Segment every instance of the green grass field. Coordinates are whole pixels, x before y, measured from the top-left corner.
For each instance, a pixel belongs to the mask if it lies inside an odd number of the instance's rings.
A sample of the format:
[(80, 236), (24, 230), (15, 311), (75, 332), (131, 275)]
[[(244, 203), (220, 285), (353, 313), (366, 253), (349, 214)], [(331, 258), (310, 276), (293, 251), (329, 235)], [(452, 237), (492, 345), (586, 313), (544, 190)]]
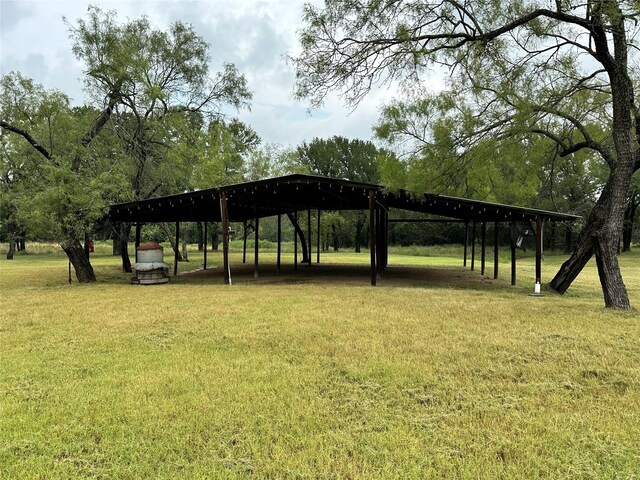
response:
[[(470, 281), (480, 275), (461, 268), (457, 251), (426, 249), (417, 257), (394, 249), (389, 264), (422, 266), (441, 272), (438, 283), (421, 282), (416, 286), (384, 278), (374, 289), (367, 279), (307, 278), (302, 282), (241, 280), (229, 288), (217, 278), (195, 279), (182, 274), (164, 286), (132, 286), (104, 244), (93, 259), (99, 281), (91, 285), (67, 284), (67, 259), (46, 246), (27, 246), (41, 254), (17, 255), (14, 261), (0, 260), (0, 478), (375, 478), (476, 478), (632, 479), (640, 476), (640, 317), (638, 310), (623, 313), (604, 310), (594, 263), (590, 264), (567, 294), (533, 298), (533, 259), (520, 260), (517, 288), (508, 285), (508, 258), (502, 258), (501, 281)], [(640, 308), (640, 249), (620, 257), (632, 304)], [(325, 254), (322, 262), (367, 264), (368, 252)], [(542, 270), (547, 282), (564, 258), (548, 255)], [(180, 264), (181, 272), (199, 267), (202, 255), (192, 251), (190, 264)], [(211, 266), (219, 268), (220, 254), (210, 254)], [(273, 261), (273, 252), (266, 252), (265, 261)]]

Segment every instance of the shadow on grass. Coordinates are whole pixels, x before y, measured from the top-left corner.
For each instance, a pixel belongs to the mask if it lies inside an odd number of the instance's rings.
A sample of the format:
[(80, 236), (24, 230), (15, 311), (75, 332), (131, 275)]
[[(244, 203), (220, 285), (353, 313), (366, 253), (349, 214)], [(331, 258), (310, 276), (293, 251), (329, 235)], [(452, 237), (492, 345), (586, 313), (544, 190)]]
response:
[[(338, 264), (300, 264), (296, 272), (293, 265), (282, 265), (278, 273), (275, 264), (267, 263), (259, 265), (258, 276), (254, 278), (254, 266), (248, 264), (232, 265), (231, 270), (232, 284), (276, 285), (299, 284), (370, 286), (370, 267), (366, 265)], [(377, 285), (383, 287), (436, 288), (447, 288), (480, 290), (513, 289), (508, 281), (481, 276), (479, 271), (471, 271), (462, 267), (393, 266), (387, 267), (383, 275), (377, 278)], [(223, 283), (223, 270), (219, 265), (205, 270), (199, 270), (181, 273), (171, 278), (171, 282), (179, 284), (192, 284)]]

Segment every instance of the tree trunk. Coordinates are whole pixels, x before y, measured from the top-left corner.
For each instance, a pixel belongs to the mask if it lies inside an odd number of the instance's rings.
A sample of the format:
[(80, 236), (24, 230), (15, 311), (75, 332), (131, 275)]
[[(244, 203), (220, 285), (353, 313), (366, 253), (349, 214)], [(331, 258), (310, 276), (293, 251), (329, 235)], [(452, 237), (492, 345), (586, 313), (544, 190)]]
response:
[(332, 231), (332, 235), (333, 251), (338, 251), (339, 249), (339, 242), (335, 224), (332, 224), (331, 227)]
[(640, 204), (640, 190), (636, 189), (630, 195), (629, 202), (625, 212), (622, 239), (622, 251), (626, 252), (630, 251), (633, 233), (634, 221), (637, 209)]
[(121, 256), (122, 252), (122, 243), (121, 239), (120, 230), (123, 227), (121, 223), (117, 229), (117, 225), (111, 225), (112, 235), (112, 256)]
[(122, 264), (122, 271), (126, 273), (132, 272), (131, 262), (128, 251), (128, 242), (132, 225), (129, 223), (121, 223), (119, 230), (119, 247)]
[(213, 224), (212, 222), (211, 235), (212, 251), (216, 252), (218, 251), (219, 243), (219, 226), (217, 222), (214, 222)]
[(20, 251), (25, 251), (26, 249), (25, 233), (23, 232), (17, 239), (17, 250)]
[(174, 237), (174, 233), (171, 230), (169, 226), (166, 222), (162, 222), (161, 227), (167, 236), (173, 252), (177, 253), (178, 259), (178, 261), (183, 261), (182, 257), (179, 250), (179, 246), (177, 245)]
[(616, 157), (609, 159), (610, 173), (602, 193), (591, 212), (580, 236), (576, 249), (569, 259), (564, 263), (552, 281), (550, 286), (560, 293), (564, 293), (594, 252), (606, 307), (626, 310), (630, 309), (628, 294), (622, 278), (617, 259), (617, 250), (622, 231), (625, 209), (626, 209), (632, 176), (637, 168), (636, 163), (638, 156), (638, 136), (632, 115), (634, 94), (632, 82), (628, 75), (626, 66), (628, 46), (625, 37), (624, 24), (616, 24), (614, 28), (613, 44), (616, 56), (616, 68), (609, 66), (607, 73), (610, 80), (612, 104), (612, 131)]
[(300, 240), (302, 256), (301, 263), (308, 263), (309, 259), (308, 252), (307, 243), (305, 239), (304, 233), (299, 224), (295, 220), (292, 214), (288, 213), (287, 215), (294, 227), (295, 231), (297, 235)]
[(613, 170), (599, 198), (588, 217), (587, 221), (580, 235), (576, 246), (571, 256), (562, 266), (550, 283), (551, 288), (560, 293), (564, 293), (582, 270), (595, 252), (601, 285), (606, 307), (617, 309), (629, 309), (630, 305), (626, 288), (624, 284), (617, 260), (617, 248), (622, 228), (622, 220), (632, 169), (625, 168), (620, 160)]
[(84, 242), (83, 246), (85, 253), (86, 257), (90, 260), (90, 238), (89, 234), (85, 232), (84, 238)]
[(626, 288), (621, 275), (618, 262), (617, 240), (614, 245), (610, 245), (610, 239), (603, 233), (593, 235), (593, 242), (595, 253), (598, 272), (604, 296), (605, 306), (609, 308), (628, 310), (631, 308)]
[(90, 262), (85, 253), (84, 247), (77, 238), (70, 238), (68, 241), (61, 245), (75, 270), (78, 282), (83, 283), (88, 283), (95, 282), (96, 279), (94, 271)]
[(188, 252), (187, 248), (189, 241), (190, 238), (188, 224), (186, 224), (184, 230), (182, 246), (182, 261), (186, 262), (190, 261), (188, 259)]
[(16, 251), (16, 243), (17, 245), (16, 239), (12, 236), (10, 236), (9, 243), (9, 248), (7, 252), (6, 259), (9, 260), (13, 260), (15, 251)]
[(206, 239), (204, 239), (204, 231), (203, 224), (202, 222), (198, 222), (196, 223), (197, 231), (197, 239), (198, 251), (203, 251), (204, 247), (206, 243)]
[(361, 237), (362, 229), (364, 225), (364, 221), (362, 212), (359, 212), (357, 218), (356, 222), (355, 245), (355, 252), (360, 254), (361, 250)]

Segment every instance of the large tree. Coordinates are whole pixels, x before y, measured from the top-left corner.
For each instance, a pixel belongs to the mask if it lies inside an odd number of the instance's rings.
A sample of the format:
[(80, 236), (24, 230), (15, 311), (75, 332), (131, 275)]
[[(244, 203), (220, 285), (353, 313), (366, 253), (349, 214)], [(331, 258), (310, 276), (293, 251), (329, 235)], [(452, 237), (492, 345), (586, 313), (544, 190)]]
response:
[(112, 188), (119, 184), (105, 163), (104, 151), (97, 137), (112, 114), (117, 97), (108, 96), (100, 109), (70, 109), (68, 98), (60, 92), (48, 91), (17, 73), (12, 73), (2, 77), (2, 93), (0, 97), (0, 123), (6, 151), (20, 152), (21, 161), (12, 162), (9, 156), (3, 158), (3, 165), (10, 168), (5, 175), (12, 180), (14, 186), (20, 181), (20, 189), (12, 189), (10, 196), (18, 202), (13, 204), (22, 223), (27, 223), (33, 233), (44, 234), (58, 242), (74, 266), (79, 282), (95, 281), (95, 275), (81, 243), (92, 225), (101, 215)]
[[(58, 209), (41, 216), (56, 225), (56, 238), (73, 263), (79, 282), (95, 281), (95, 274), (80, 242), (108, 203), (95, 182), (119, 186), (117, 198), (123, 200), (146, 198), (158, 193), (161, 189), (188, 188), (182, 178), (188, 178), (195, 156), (173, 156), (174, 164), (168, 165), (168, 151), (177, 143), (185, 141), (186, 133), (200, 129), (219, 116), (223, 105), (244, 106), (250, 97), (244, 77), (229, 63), (216, 75), (209, 74), (209, 46), (189, 25), (176, 21), (166, 32), (152, 27), (146, 18), (119, 23), (115, 12), (104, 12), (95, 7), (90, 7), (86, 18), (69, 27), (73, 53), (85, 66), (85, 87), (93, 106), (80, 116), (61, 115), (70, 122), (55, 131), (55, 148), (49, 147), (47, 135), (57, 126), (28, 114), (36, 103), (44, 104), (53, 93), (45, 94), (17, 75), (7, 77), (3, 85), (0, 126), (4, 133), (15, 135), (38, 154), (49, 175), (45, 187), (37, 196), (43, 203), (37, 211), (45, 212), (55, 205)], [(107, 125), (111, 124), (121, 144), (96, 154), (96, 143)], [(118, 169), (129, 178), (130, 189), (122, 183), (106, 181), (104, 175)], [(134, 161), (126, 167), (103, 165), (116, 162), (116, 150)], [(71, 110), (65, 97), (59, 109), (63, 113)], [(84, 120), (93, 112), (90, 123)], [(51, 198), (42, 196), (49, 191)]]
[[(441, 0), (437, 2), (372, 0), (360, 2), (345, 2), (328, 0), (324, 8), (305, 7), (306, 26), (301, 33), (302, 53), (293, 59), (297, 68), (297, 95), (319, 104), (331, 90), (340, 89), (349, 104), (356, 105), (377, 83), (396, 80), (413, 89), (424, 83), (424, 76), (433, 66), (444, 65), (452, 75), (451, 88), (461, 94), (460, 119), (473, 127), (475, 139), (519, 133), (524, 129), (555, 142), (560, 155), (569, 155), (584, 149), (596, 152), (607, 166), (609, 174), (597, 202), (587, 218), (575, 249), (551, 282), (551, 287), (562, 293), (567, 289), (591, 257), (595, 254), (606, 307), (629, 309), (630, 304), (617, 259), (617, 251), (632, 174), (639, 169), (640, 115), (636, 103), (634, 61), (637, 51), (635, 40), (640, 13), (637, 2), (617, 0), (556, 1), (551, 9), (546, 1), (517, 2)], [(606, 119), (606, 128), (595, 135), (586, 125), (596, 120)]]
[(315, 138), (310, 142), (304, 142), (297, 147), (294, 159), (295, 164), (310, 173), (353, 181), (376, 183), (379, 179), (377, 164), (378, 149), (372, 142), (355, 139), (349, 139), (339, 136), (335, 136), (328, 139)]
[[(106, 12), (91, 6), (86, 19), (69, 26), (75, 55), (86, 64), (85, 90), (94, 98), (102, 98), (110, 92), (117, 92), (119, 100), (114, 109), (112, 125), (132, 161), (128, 170), (131, 187), (125, 200), (138, 200), (191, 188), (192, 174), (203, 157), (204, 134), (219, 130), (221, 111), (224, 106), (231, 106), (237, 109), (247, 105), (251, 97), (244, 78), (232, 64), (225, 64), (223, 70), (212, 76), (209, 71), (209, 44), (188, 25), (178, 21), (172, 24), (167, 31), (155, 29), (146, 17), (119, 23), (114, 12)], [(124, 271), (130, 269), (126, 243), (131, 225), (123, 224), (120, 229), (121, 247)], [(237, 122), (232, 122), (230, 126), (239, 129)]]
[[(291, 171), (308, 173), (366, 183), (378, 183), (380, 178), (379, 169), (380, 161), (389, 153), (376, 147), (372, 142), (355, 139), (350, 139), (340, 136), (334, 136), (328, 139), (315, 138), (310, 142), (304, 142), (297, 147), (294, 154), (289, 158)], [(341, 213), (344, 222), (354, 226), (353, 237), (353, 242), (356, 252), (360, 252), (360, 248), (364, 239), (363, 234), (365, 223), (365, 217), (362, 211)], [(339, 241), (334, 237), (333, 244), (337, 247)], [(338, 232), (333, 226), (331, 231)]]

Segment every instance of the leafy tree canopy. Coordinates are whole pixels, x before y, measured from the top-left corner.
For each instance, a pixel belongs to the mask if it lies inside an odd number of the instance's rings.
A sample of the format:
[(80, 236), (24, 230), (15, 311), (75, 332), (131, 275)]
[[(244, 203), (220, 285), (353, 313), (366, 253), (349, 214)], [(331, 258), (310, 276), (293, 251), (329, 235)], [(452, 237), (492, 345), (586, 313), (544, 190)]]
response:
[[(595, 252), (606, 306), (623, 309), (631, 308), (617, 261), (617, 245), (621, 234), (631, 178), (640, 167), (640, 113), (636, 103), (638, 46), (637, 42), (639, 9), (637, 1), (612, 0), (558, 1), (553, 5), (541, 0), (522, 2), (440, 0), (436, 2), (371, 0), (360, 2), (327, 0), (323, 8), (307, 5), (304, 16), (305, 26), (300, 35), (302, 53), (292, 59), (297, 68), (296, 94), (319, 105), (330, 91), (339, 90), (348, 104), (357, 105), (373, 86), (383, 82), (398, 81), (417, 98), (425, 94), (425, 76), (434, 65), (449, 68), (453, 95), (449, 96), (457, 123), (466, 134), (456, 152), (484, 141), (486, 137), (499, 138), (535, 134), (554, 143), (560, 156), (567, 156), (586, 149), (599, 155), (610, 171), (596, 203), (590, 213), (575, 250), (551, 282), (552, 288), (564, 293)], [(598, 124), (607, 126), (600, 129), (589, 128)]]
[(23, 213), (11, 217), (28, 223), (33, 233), (46, 231), (61, 244), (73, 264), (79, 281), (93, 281), (95, 277), (91, 265), (82, 250), (81, 241), (105, 211), (107, 204), (117, 200), (147, 198), (167, 189), (172, 191), (191, 188), (192, 176), (205, 133), (212, 121), (220, 118), (223, 106), (239, 108), (247, 106), (251, 96), (244, 77), (230, 63), (213, 76), (209, 71), (209, 45), (187, 24), (176, 22), (166, 32), (153, 28), (146, 17), (119, 23), (115, 12), (104, 12), (96, 7), (89, 7), (86, 18), (68, 25), (74, 54), (85, 66), (85, 86), (92, 103), (88, 106), (72, 109), (66, 96), (59, 92), (50, 92), (15, 73), (3, 78), (0, 100), (3, 158), (3, 174), (7, 185), (11, 184), (10, 202), (2, 201)]

